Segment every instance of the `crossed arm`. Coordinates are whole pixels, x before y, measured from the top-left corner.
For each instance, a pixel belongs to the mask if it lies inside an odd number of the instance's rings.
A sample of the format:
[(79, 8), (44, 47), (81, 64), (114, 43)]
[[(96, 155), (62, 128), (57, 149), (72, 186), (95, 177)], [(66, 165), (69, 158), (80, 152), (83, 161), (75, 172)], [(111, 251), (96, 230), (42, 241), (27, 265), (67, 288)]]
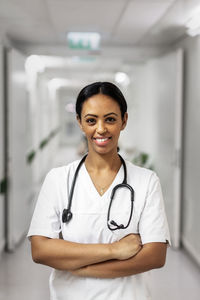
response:
[(134, 256), (126, 260), (111, 260), (96, 264), (89, 265), (71, 272), (78, 276), (86, 277), (109, 278), (113, 278), (133, 275), (148, 271), (152, 269), (159, 268), (163, 267), (165, 263), (166, 253), (166, 243), (149, 243), (144, 245), (140, 251)]
[(166, 252), (167, 244), (163, 243), (149, 243), (141, 246), (140, 238), (139, 235), (131, 234), (116, 242), (109, 244), (87, 244), (75, 243), (63, 240), (55, 239), (51, 239), (41, 236), (31, 236), (32, 256), (35, 262), (50, 266), (57, 269), (70, 271), (74, 275), (86, 277), (113, 278), (132, 275), (144, 272), (156, 268), (162, 267), (165, 263)]

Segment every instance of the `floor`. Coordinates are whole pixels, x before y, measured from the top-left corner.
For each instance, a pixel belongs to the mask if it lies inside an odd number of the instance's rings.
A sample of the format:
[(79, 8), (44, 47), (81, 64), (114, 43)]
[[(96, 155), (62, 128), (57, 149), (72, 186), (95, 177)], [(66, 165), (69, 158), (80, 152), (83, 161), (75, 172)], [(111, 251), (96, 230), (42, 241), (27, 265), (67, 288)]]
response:
[[(0, 260), (0, 300), (49, 300), (48, 279), (50, 272), (50, 268), (45, 266), (39, 265), (32, 262), (31, 255), (30, 243), (26, 238), (18, 247), (14, 253), (4, 253)], [(184, 251), (170, 249), (168, 251), (167, 262), (164, 268), (151, 271), (151, 275), (150, 285), (152, 293), (152, 300), (200, 300), (200, 269), (190, 258)], [(62, 165), (64, 160), (66, 162), (66, 148), (65, 151), (61, 151), (55, 164), (57, 166)], [(77, 153), (68, 148), (69, 152), (67, 158), (70, 161), (78, 158)]]
[(16, 249), (15, 253), (4, 253), (1, 258), (0, 265), (0, 300), (49, 300), (48, 283), (48, 277), (50, 272), (50, 268), (40, 265), (33, 263), (31, 258), (30, 243), (27, 239)]
[(182, 250), (178, 250), (168, 249), (167, 259), (166, 264), (164, 268), (151, 271), (152, 273), (151, 285), (152, 297), (153, 300), (200, 300), (200, 267), (196, 265), (186, 252)]
[[(49, 300), (48, 281), (50, 270), (50, 268), (33, 263), (31, 258), (30, 243), (26, 238), (16, 250), (15, 253), (4, 253), (1, 258), (0, 265), (0, 300)], [(164, 268), (151, 271), (152, 275), (150, 284), (152, 292), (152, 300), (199, 300), (200, 290), (200, 270), (190, 258), (182, 251), (180, 251), (169, 249), (168, 252), (167, 262)]]

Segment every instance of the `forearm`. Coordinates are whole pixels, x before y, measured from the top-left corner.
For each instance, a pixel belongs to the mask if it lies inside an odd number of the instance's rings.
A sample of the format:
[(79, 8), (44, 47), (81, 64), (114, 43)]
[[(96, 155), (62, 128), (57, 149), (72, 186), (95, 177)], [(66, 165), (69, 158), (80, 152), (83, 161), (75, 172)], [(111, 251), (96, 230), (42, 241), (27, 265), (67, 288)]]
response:
[(139, 235), (132, 234), (127, 236), (120, 240), (121, 241), (105, 244), (88, 244), (76, 243), (64, 240), (58, 239), (50, 239), (46, 237), (40, 236), (31, 236), (32, 255), (33, 259), (36, 263), (39, 263), (50, 266), (57, 269), (64, 270), (73, 270), (81, 268), (85, 266), (94, 264), (115, 259), (125, 260), (131, 257), (137, 253), (141, 248), (140, 243), (140, 239)]
[(123, 277), (137, 274), (142, 273), (148, 271), (152, 269), (159, 268), (163, 266), (165, 262), (166, 252), (166, 244), (162, 243), (153, 243), (144, 245), (142, 249), (138, 252), (136, 256), (123, 261), (117, 260), (112, 260), (96, 264), (90, 265), (84, 268), (78, 270), (73, 273), (74, 275), (86, 277), (109, 278)]
[(42, 237), (35, 236), (31, 238), (32, 246), (32, 255), (33, 259), (36, 263), (40, 263), (57, 269), (64, 270), (73, 270), (84, 266), (101, 262), (115, 258), (115, 253), (112, 249), (111, 244), (85, 244), (70, 242), (64, 240), (58, 239), (51, 239)]

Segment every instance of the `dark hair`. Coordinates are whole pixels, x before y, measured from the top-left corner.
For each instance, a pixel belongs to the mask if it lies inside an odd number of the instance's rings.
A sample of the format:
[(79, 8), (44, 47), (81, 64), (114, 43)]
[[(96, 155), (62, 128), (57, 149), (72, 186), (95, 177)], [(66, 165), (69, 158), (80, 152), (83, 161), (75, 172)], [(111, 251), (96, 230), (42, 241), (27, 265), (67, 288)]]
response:
[(79, 117), (81, 120), (81, 114), (83, 103), (89, 98), (95, 95), (100, 94), (106, 95), (108, 96), (118, 103), (120, 108), (122, 119), (124, 118), (124, 115), (127, 110), (127, 104), (125, 99), (122, 93), (118, 87), (112, 83), (108, 82), (95, 82), (84, 87), (80, 92), (77, 98), (76, 103), (76, 113)]

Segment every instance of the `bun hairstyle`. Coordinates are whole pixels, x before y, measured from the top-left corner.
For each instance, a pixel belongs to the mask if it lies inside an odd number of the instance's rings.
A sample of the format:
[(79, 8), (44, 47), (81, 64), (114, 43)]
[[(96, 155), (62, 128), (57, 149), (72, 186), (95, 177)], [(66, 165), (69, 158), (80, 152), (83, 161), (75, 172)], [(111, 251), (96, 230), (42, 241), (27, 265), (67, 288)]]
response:
[(108, 82), (96, 82), (86, 86), (82, 89), (78, 95), (76, 102), (76, 113), (80, 120), (81, 119), (81, 115), (83, 103), (89, 98), (95, 95), (100, 94), (106, 95), (113, 99), (113, 100), (117, 102), (120, 108), (122, 120), (124, 117), (124, 115), (127, 111), (127, 104), (125, 99), (122, 93), (118, 87), (112, 83)]

